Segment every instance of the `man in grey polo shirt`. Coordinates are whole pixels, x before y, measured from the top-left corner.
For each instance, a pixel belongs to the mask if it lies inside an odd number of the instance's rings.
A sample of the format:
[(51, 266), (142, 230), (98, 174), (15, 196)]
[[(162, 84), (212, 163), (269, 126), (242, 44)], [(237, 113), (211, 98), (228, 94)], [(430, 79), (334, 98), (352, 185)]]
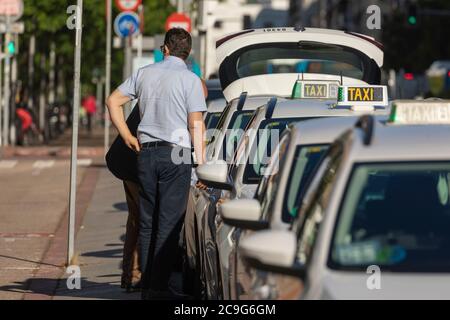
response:
[[(191, 145), (193, 144), (198, 164), (203, 164), (205, 157), (204, 133), (205, 129), (202, 114), (206, 109), (204, 94), (201, 80), (187, 68), (185, 61), (190, 54), (192, 43), (191, 35), (182, 29), (175, 28), (168, 31), (165, 36), (164, 44), (161, 48), (165, 56), (164, 61), (142, 68), (128, 79), (108, 98), (107, 103), (113, 123), (129, 148), (138, 153), (138, 171), (141, 188), (140, 200), (140, 230), (139, 235), (141, 268), (143, 272), (142, 291), (143, 298), (172, 298), (168, 285), (177, 253), (178, 240), (184, 217), (189, 190), (192, 166), (190, 162)], [(141, 120), (138, 129), (138, 138), (133, 136), (126, 125), (123, 113), (122, 106), (134, 98), (139, 100)]]

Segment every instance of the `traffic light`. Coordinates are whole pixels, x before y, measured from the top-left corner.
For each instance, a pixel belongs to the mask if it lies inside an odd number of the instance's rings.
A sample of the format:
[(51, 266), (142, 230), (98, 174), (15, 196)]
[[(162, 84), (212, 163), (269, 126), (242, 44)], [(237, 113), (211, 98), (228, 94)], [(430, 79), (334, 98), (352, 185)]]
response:
[(9, 41), (7, 47), (8, 54), (13, 55), (16, 53), (16, 47), (14, 41)]
[(416, 26), (418, 21), (417, 10), (417, 6), (414, 4), (410, 4), (408, 7), (407, 21), (410, 26)]

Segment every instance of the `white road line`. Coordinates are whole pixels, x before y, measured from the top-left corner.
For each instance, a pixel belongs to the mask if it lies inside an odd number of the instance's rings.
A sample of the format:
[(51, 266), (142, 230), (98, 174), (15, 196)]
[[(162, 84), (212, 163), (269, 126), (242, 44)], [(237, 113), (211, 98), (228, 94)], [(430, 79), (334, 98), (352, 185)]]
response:
[(35, 169), (43, 169), (50, 168), (54, 166), (55, 162), (54, 160), (39, 160), (34, 162), (33, 167)]
[(35, 176), (39, 175), (43, 169), (46, 169), (51, 168), (54, 166), (55, 162), (54, 160), (37, 160), (39, 161), (35, 161), (32, 167), (33, 167), (32, 175)]
[(11, 169), (15, 167), (17, 165), (18, 161), (16, 160), (1, 160), (0, 163), (0, 169)]
[(77, 161), (77, 165), (80, 166), (85, 166), (87, 167), (91, 165), (93, 161), (91, 160), (93, 159), (78, 159)]

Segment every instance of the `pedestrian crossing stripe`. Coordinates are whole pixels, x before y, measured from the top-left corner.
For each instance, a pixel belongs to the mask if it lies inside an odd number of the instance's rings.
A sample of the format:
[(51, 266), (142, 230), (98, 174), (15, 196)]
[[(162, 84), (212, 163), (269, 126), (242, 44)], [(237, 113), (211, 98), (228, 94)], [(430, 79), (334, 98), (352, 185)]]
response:
[(86, 167), (91, 165), (92, 163), (92, 159), (78, 159), (77, 161), (77, 165), (80, 166), (86, 166)]
[(33, 168), (36, 169), (41, 169), (50, 168), (54, 166), (55, 162), (54, 160), (38, 160), (33, 164)]
[(15, 167), (17, 165), (18, 161), (16, 160), (1, 160), (0, 163), (0, 169), (11, 169)]

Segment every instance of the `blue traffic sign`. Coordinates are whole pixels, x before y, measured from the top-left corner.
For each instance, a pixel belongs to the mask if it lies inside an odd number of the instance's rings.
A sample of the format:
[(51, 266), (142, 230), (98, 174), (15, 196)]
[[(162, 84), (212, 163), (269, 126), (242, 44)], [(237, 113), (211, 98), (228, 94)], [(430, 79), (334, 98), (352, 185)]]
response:
[(132, 12), (121, 12), (116, 18), (114, 22), (114, 28), (115, 32), (119, 37), (124, 38), (139, 33), (140, 29), (140, 22), (139, 17), (136, 13)]

